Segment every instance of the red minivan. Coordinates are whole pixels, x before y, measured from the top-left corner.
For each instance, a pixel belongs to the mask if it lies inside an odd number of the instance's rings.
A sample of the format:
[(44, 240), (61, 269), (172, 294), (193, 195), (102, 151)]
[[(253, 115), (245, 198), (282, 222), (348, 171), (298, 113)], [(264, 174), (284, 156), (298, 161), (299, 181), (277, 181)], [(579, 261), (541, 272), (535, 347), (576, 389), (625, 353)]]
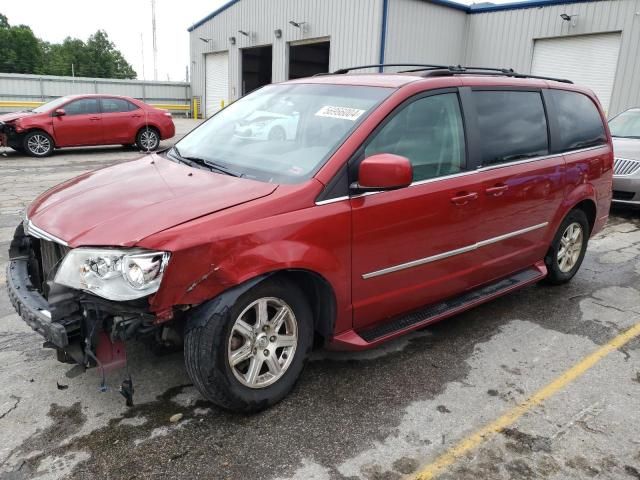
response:
[[(365, 349), (450, 316), (518, 288), (539, 282), (558, 284), (569, 281), (579, 269), (590, 237), (606, 224), (611, 200), (613, 153), (606, 119), (595, 95), (566, 81), (520, 75), (512, 71), (417, 65), (405, 73), (324, 75), (266, 86), (223, 109), (168, 150), (80, 176), (42, 194), (31, 205), (11, 244), (7, 286), (12, 302), (25, 321), (44, 336), (61, 360), (104, 368), (124, 363), (123, 341), (146, 337), (165, 343), (183, 341), (187, 372), (204, 397), (227, 409), (245, 412), (262, 409), (283, 398), (292, 389), (312, 348)], [(268, 112), (287, 112), (288, 135), (246, 135)], [(123, 383), (123, 394), (130, 395), (131, 378)]]
[(45, 157), (52, 154), (55, 148), (78, 146), (111, 145), (112, 144), (135, 145), (142, 151), (156, 150), (162, 140), (175, 136), (175, 128), (170, 112), (150, 106), (141, 101), (128, 97), (105, 95), (74, 95), (57, 98), (32, 110), (0, 115), (0, 146), (6, 146), (35, 157)]

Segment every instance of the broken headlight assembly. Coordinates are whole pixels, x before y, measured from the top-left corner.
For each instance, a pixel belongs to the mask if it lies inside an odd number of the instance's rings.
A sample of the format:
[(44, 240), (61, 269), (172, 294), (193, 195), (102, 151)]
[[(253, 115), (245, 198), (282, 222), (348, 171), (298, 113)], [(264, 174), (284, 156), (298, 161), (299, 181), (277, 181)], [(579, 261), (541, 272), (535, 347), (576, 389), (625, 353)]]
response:
[(167, 252), (150, 251), (139, 249), (98, 249), (81, 247), (70, 250), (65, 257), (55, 277), (54, 282), (72, 288), (87, 291), (96, 295), (110, 300), (121, 301), (132, 300), (146, 296), (157, 291), (161, 282), (164, 271), (171, 255)]

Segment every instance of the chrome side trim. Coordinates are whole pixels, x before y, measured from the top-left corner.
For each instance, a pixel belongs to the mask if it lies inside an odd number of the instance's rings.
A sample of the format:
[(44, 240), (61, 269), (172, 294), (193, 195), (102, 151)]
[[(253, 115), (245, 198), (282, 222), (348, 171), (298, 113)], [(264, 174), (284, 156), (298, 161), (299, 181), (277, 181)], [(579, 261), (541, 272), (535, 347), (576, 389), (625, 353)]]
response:
[(612, 203), (616, 203), (632, 205), (640, 205), (640, 200), (625, 200), (611, 199)]
[(35, 226), (33, 222), (26, 217), (23, 223), (24, 229), (25, 234), (29, 235), (33, 237), (53, 242), (68, 247), (68, 243), (61, 239), (55, 236), (50, 234), (36, 226)]
[(484, 240), (468, 246), (408, 262), (361, 275), (363, 279), (367, 279), (426, 264), (475, 250), (479, 248), (539, 229), (546, 227), (548, 222), (539, 224), (491, 238)]
[(338, 197), (320, 201), (316, 201), (315, 204), (317, 206), (329, 204), (345, 200), (347, 200), (351, 197), (347, 196), (340, 196), (342, 197)]

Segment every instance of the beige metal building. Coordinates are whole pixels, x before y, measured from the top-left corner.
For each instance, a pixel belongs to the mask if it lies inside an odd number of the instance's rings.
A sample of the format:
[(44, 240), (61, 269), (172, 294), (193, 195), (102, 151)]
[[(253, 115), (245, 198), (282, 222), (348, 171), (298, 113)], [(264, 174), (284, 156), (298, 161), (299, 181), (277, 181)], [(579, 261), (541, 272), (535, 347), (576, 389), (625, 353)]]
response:
[(189, 28), (193, 95), (201, 97), (205, 115), (210, 116), (225, 104), (262, 85), (354, 65), (385, 63), (431, 63), (513, 68), (518, 72), (568, 78), (593, 89), (610, 115), (640, 104), (640, 0), (538, 0), (496, 5), (484, 3), (467, 6), (443, 0), (233, 0)]

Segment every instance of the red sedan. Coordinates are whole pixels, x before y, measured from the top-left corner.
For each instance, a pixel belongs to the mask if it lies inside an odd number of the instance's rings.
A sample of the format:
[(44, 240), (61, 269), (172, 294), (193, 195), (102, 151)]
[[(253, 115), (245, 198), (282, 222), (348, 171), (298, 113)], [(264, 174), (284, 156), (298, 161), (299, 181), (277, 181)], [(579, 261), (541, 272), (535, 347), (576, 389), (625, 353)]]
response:
[(51, 154), (55, 148), (79, 146), (108, 145), (112, 144), (135, 145), (142, 150), (154, 150), (158, 148), (160, 141), (175, 136), (175, 127), (169, 111), (155, 108), (136, 99), (128, 97), (99, 95), (75, 95), (58, 98), (31, 110), (0, 115), (0, 146), (7, 146), (35, 157), (45, 157)]

